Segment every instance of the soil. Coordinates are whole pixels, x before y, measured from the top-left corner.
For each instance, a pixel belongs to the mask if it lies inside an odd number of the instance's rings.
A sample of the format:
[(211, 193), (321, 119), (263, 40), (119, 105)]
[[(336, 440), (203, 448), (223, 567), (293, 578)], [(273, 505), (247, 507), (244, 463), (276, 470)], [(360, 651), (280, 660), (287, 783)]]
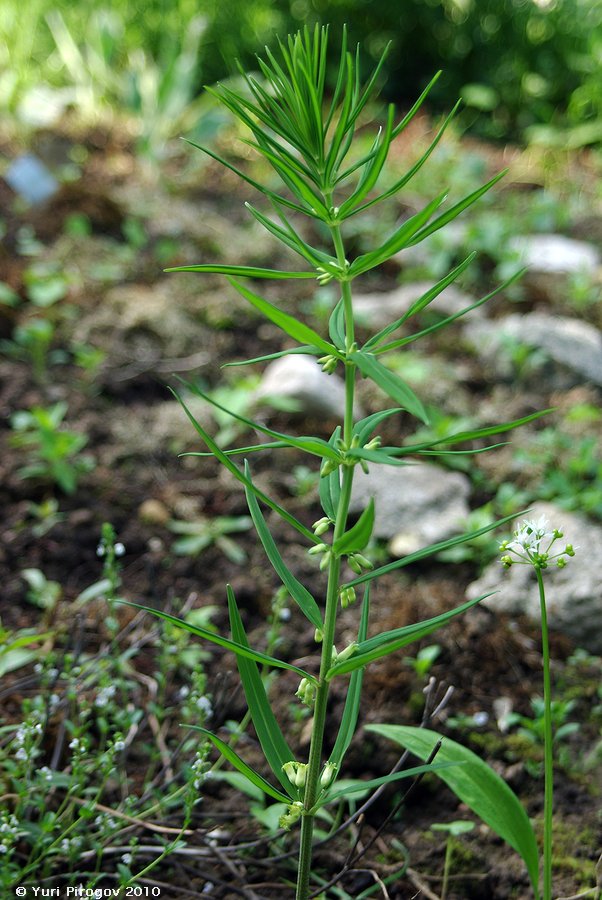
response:
[[(86, 151), (81, 175), (42, 208), (27, 210), (7, 196), (3, 217), (6, 229), (0, 252), (1, 278), (22, 298), (19, 306), (0, 308), (2, 336), (9, 340), (17, 326), (43, 313), (54, 323), (53, 357), (37, 381), (28, 361), (7, 353), (0, 363), (2, 510), (0, 561), (2, 627), (11, 632), (28, 627), (52, 633), (44, 649), (87, 659), (108, 652), (110, 642), (105, 601), (77, 602), (78, 594), (102, 576), (97, 550), (102, 523), (110, 522), (124, 547), (120, 593), (130, 601), (168, 611), (216, 606), (211, 622), (221, 634), (229, 634), (224, 585), (232, 584), (251, 643), (265, 647), (265, 623), (278, 582), (251, 530), (232, 534), (246, 561), (233, 564), (215, 543), (195, 557), (176, 555), (169, 521), (247, 515), (241, 486), (211, 458), (178, 457), (178, 452), (202, 449), (183, 412), (177, 412), (167, 385), (177, 385), (173, 372), (213, 388), (223, 381), (222, 363), (282, 350), (281, 335), (255, 318), (216, 276), (164, 275), (162, 266), (211, 261), (291, 263), (273, 258), (274, 247), (258, 234), (241, 207), (248, 194), (226, 171), (179, 156), (165, 164), (161, 180), (140, 170), (129, 148), (100, 133), (66, 133), (45, 135), (45, 141), (66, 159), (75, 144)], [(421, 723), (427, 706), (448, 698), (430, 726), (465, 743), (489, 761), (520, 797), (541, 836), (542, 806), (541, 747), (498, 730), (494, 704), (503, 696), (522, 715), (530, 715), (530, 698), (541, 694), (541, 643), (537, 625), (476, 609), (423, 643), (439, 643), (441, 651), (427, 676), (419, 676), (401, 653), (367, 667), (360, 723)], [(533, 896), (521, 860), (432, 776), (405, 788), (390, 787), (354, 823), (316, 850), (315, 873), (323, 884), (343, 873), (326, 897), (357, 897), (372, 886), (376, 896), (404, 899), (441, 897), (446, 837), (429, 826), (461, 819), (475, 820), (475, 830), (456, 840), (447, 900), (521, 900)], [(191, 897), (292, 898), (297, 831), (271, 836), (250, 811), (251, 802), (220, 778), (207, 779), (185, 842), (137, 883), (160, 888), (163, 900)], [(593, 888), (602, 839), (599, 770), (586, 766), (600, 738), (599, 660), (573, 661), (574, 647), (562, 635), (553, 635), (554, 678), (576, 701), (569, 718), (580, 725), (564, 742), (556, 777), (555, 895), (565, 897)], [(76, 491), (67, 495), (46, 478), (22, 478), (23, 451), (14, 447), (8, 418), (18, 410), (67, 403), (66, 427), (86, 434), (94, 468), (80, 477)], [(434, 559), (383, 578), (373, 595), (372, 633), (436, 614), (463, 601), (465, 588), (478, 572), (478, 558), (452, 567)], [(123, 605), (115, 610), (122, 630), (121, 645), (133, 649), (143, 715), (127, 761), (133, 791), (143, 776), (142, 744), (159, 740), (152, 726), (152, 683), (157, 664), (157, 623)], [(253, 477), (308, 527), (317, 516), (315, 481), (304, 493), (298, 479), (307, 459), (292, 450), (252, 457)], [(219, 648), (205, 648), (212, 731), (223, 737), (246, 710), (232, 655)], [(27, 272), (33, 259), (23, 253), (23, 229), (30, 226), (41, 243), (36, 259), (69, 272), (68, 296), (44, 311), (27, 300)], [(489, 397), (492, 388), (460, 343), (435, 338), (427, 348), (464, 375), (457, 406), (478, 406)], [(397, 749), (360, 728), (346, 760), (345, 776), (365, 779), (386, 774), (398, 761)], [(4, 724), (18, 721), (23, 701), (44, 690), (31, 663), (5, 675), (0, 692)], [(313, 633), (294, 612), (282, 625), (278, 653), (311, 669), (317, 664)], [(307, 719), (290, 716), (296, 680), (287, 673), (272, 684), (271, 699), (301, 755), (307, 750)], [(283, 554), (318, 598), (324, 593), (323, 577), (295, 542), (295, 534), (268, 515)], [(22, 571), (36, 568), (61, 585), (62, 598), (49, 613), (29, 602)], [(517, 415), (554, 404), (542, 385), (538, 396), (517, 396), (512, 386), (497, 387), (498, 400)], [(74, 336), (106, 354), (92, 376), (76, 364), (70, 347)], [(190, 673), (181, 665), (166, 688), (166, 704), (173, 710)], [(180, 746), (177, 711), (167, 716), (159, 739), (169, 750)], [(251, 726), (239, 745), (247, 762), (264, 770)], [(304, 284), (288, 283), (284, 308), (309, 301), (310, 292)], [(330, 437), (334, 422), (302, 422), (303, 433)], [(104, 886), (114, 884), (117, 856), (108, 851), (103, 858)], [(388, 268), (365, 288), (395, 287), (398, 271)], [(353, 637), (359, 609), (350, 607), (340, 618), (344, 635)], [(293, 415), (280, 411), (269, 422), (282, 430), (301, 427)], [(343, 678), (333, 686), (332, 717), (340, 714), (346, 688)], [(56, 499), (57, 513), (42, 529), (36, 509)], [(179, 828), (182, 809), (171, 809), (158, 824)], [(60, 722), (48, 732), (47, 757), (54, 757)], [(133, 831), (140, 846), (157, 843), (140, 824)], [(85, 216), (86, 232), (80, 235), (69, 226), (75, 213)], [(461, 729), (453, 722), (476, 713), (486, 714)], [(69, 884), (65, 871), (53, 874), (47, 885)], [(131, 221), (142, 222), (142, 238), (132, 237)], [(2, 150), (11, 156), (18, 148), (5, 136)], [(264, 293), (277, 298), (280, 288), (269, 283)], [(362, 400), (371, 411), (374, 399), (367, 391)]]

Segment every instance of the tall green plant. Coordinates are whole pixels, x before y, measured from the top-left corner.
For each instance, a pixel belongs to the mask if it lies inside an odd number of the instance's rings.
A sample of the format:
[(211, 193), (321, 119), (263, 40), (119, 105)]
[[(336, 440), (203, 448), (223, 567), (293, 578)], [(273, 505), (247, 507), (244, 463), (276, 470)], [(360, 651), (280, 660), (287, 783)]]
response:
[[(268, 162), (283, 184), (280, 191), (259, 182), (207, 148), (202, 147), (270, 201), (272, 216), (247, 203), (250, 212), (272, 236), (301, 259), (301, 270), (286, 271), (242, 265), (197, 265), (170, 270), (225, 274), (241, 296), (297, 346), (250, 361), (259, 362), (290, 354), (305, 354), (316, 358), (326, 373), (344, 372), (346, 411), (328, 441), (318, 436), (284, 434), (232, 412), (234, 418), (270, 439), (243, 449), (223, 450), (181, 402), (208, 450), (197, 455), (212, 455), (242, 483), (257, 535), (274, 570), (302, 614), (314, 628), (321, 655), (319, 672), (305, 670), (250, 646), (232, 587), (228, 586), (227, 597), (232, 636), (228, 639), (151, 609), (153, 613), (235, 653), (253, 723), (273, 780), (254, 770), (221, 738), (200, 729), (238, 770), (269, 796), (288, 805), (280, 824), (287, 829), (301, 821), (297, 900), (306, 900), (310, 893), (314, 820), (320, 808), (356, 790), (366, 790), (436, 768), (462, 798), (479, 794), (473, 808), (523, 856), (536, 893), (537, 889), (537, 849), (529, 821), (511, 790), (476, 757), (451, 742), (432, 761), (436, 740), (425, 755), (424, 765), (356, 785), (337, 785), (337, 779), (358, 723), (364, 669), (368, 664), (426, 636), (478, 602), (474, 599), (436, 617), (369, 637), (370, 588), (380, 575), (492, 530), (499, 522), (432, 546), (375, 569), (365, 553), (374, 525), (374, 505), (371, 501), (353, 525), (349, 522), (349, 509), (356, 466), (377, 465), (404, 466), (417, 457), (448, 453), (457, 445), (465, 453), (480, 452), (472, 445), (513, 428), (534, 417), (397, 446), (383, 446), (376, 430), (385, 419), (404, 414), (427, 423), (426, 408), (410, 387), (381, 361), (388, 354), (442, 327), (462, 313), (401, 336), (399, 331), (466, 270), (474, 253), (415, 301), (405, 314), (360, 345), (355, 334), (352, 286), (355, 279), (445, 226), (496, 184), (501, 175), (447, 206), (445, 190), (398, 226), (379, 246), (350, 260), (346, 244), (346, 222), (395, 196), (427, 161), (452, 117), (447, 117), (429, 148), (408, 171), (384, 187), (378, 185), (391, 145), (420, 108), (428, 88), (398, 124), (392, 105), (369, 150), (357, 158), (354, 135), (376, 86), (384, 56), (364, 86), (360, 81), (356, 56), (347, 50), (345, 34), (334, 94), (326, 96), (327, 29), (300, 32), (258, 61), (262, 78), (244, 75), (244, 90), (219, 85), (212, 93), (252, 132), (251, 146)], [(241, 468), (235, 458), (282, 448), (295, 448), (313, 457), (320, 468), (320, 517), (310, 529), (255, 484), (248, 460)], [(336, 285), (340, 293), (324, 335), (258, 294), (240, 279), (308, 279)], [(313, 712), (310, 754), (302, 761), (290, 746), (271, 708), (258, 665), (295, 671), (301, 679), (297, 695)], [(295, 531), (326, 575), (324, 597), (315, 597), (287, 565), (261, 511), (266, 506)], [(370, 379), (393, 401), (393, 406), (354, 422), (354, 402), (358, 377)], [(324, 753), (328, 698), (334, 680), (350, 675), (346, 703), (331, 753)], [(357, 639), (339, 652), (335, 647), (338, 611), (353, 602), (363, 592)], [(326, 249), (309, 243), (295, 222), (299, 216), (323, 227), (330, 238)], [(191, 388), (222, 411), (217, 401)]]

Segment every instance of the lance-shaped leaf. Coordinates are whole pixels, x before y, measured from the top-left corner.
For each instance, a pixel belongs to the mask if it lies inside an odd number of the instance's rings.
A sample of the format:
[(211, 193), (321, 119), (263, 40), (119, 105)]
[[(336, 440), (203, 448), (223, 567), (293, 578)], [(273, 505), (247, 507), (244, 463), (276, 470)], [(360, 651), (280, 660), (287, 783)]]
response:
[(427, 759), (439, 741), (443, 741), (437, 753), (437, 760), (455, 764), (449, 768), (437, 770), (436, 774), (446, 783), (461, 801), (465, 804), (520, 855), (525, 863), (535, 896), (539, 898), (538, 885), (539, 856), (535, 834), (525, 810), (514, 793), (495, 771), (473, 752), (454, 741), (427, 729), (405, 726), (383, 724), (366, 726), (366, 730), (378, 734), (395, 742), (420, 759)]
[(237, 360), (222, 364), (221, 368), (237, 367), (270, 361), (288, 356), (297, 355), (303, 355), (316, 356), (316, 348), (311, 346), (301, 346), (303, 347), (290, 348), (280, 351), (245, 360)]
[[(293, 599), (306, 617), (314, 627), (321, 630), (323, 626), (322, 616), (315, 600), (309, 592), (298, 580), (288, 568), (281, 556), (266, 523), (254, 494), (250, 490), (246, 489), (247, 504), (257, 532), (265, 551), (274, 569)], [(245, 462), (245, 475), (252, 484), (249, 467)]]
[(319, 542), (313, 532), (307, 528), (292, 515), (275, 501), (248, 481), (238, 467), (232, 462), (195, 418), (177, 392), (172, 392), (183, 408), (190, 421), (209, 449), (214, 457), (244, 485), (249, 487), (261, 501), (278, 513), (282, 519), (290, 524), (302, 535), (314, 543)]
[(465, 260), (452, 270), (442, 279), (415, 301), (403, 315), (374, 335), (365, 343), (363, 349), (368, 350), (374, 348), (400, 327), (412, 316), (418, 313), (434, 300), (447, 287), (458, 278), (461, 273), (469, 266), (476, 256), (476, 252), (472, 252)]
[(416, 233), (406, 246), (412, 246), (420, 242), (435, 232), (439, 230), (476, 202), (498, 182), (506, 175), (508, 170), (506, 169), (501, 172), (480, 188), (468, 195), (462, 200), (454, 205), (439, 217)]
[[(269, 703), (263, 681), (258, 671), (256, 663), (239, 655), (236, 659), (250, 714), (260, 743), (266, 759), (273, 773), (288, 794), (296, 800), (299, 796), (299, 791), (289, 780), (283, 770), (283, 766), (295, 758), (283, 735)], [(228, 586), (228, 605), (232, 635), (242, 646), (248, 646), (248, 641), (232, 589)]]
[(194, 625), (187, 621), (157, 609), (133, 603), (123, 600), (119, 600), (120, 603), (151, 614), (156, 617), (168, 622), (174, 626), (232, 652), (240, 657), (271, 667), (290, 670), (315, 683), (315, 678), (300, 668), (264, 653), (250, 648), (247, 642), (241, 643), (236, 639), (231, 640), (221, 636), (210, 630)]
[(200, 726), (190, 725), (189, 727), (199, 732), (212, 742), (222, 755), (226, 759), (242, 774), (247, 778), (249, 782), (269, 796), (276, 800), (286, 803), (290, 803), (290, 797), (282, 793), (275, 788), (261, 775), (253, 769), (225, 742), (210, 731)]
[(492, 594), (487, 594), (466, 602), (460, 606), (437, 616), (423, 621), (379, 634), (358, 644), (357, 649), (351, 657), (340, 662), (335, 663), (328, 672), (328, 680), (366, 665), (375, 660), (389, 655), (413, 642), (421, 639), (480, 602)]
[(344, 350), (346, 341), (345, 326), (345, 304), (342, 296), (331, 313), (329, 320), (329, 334), (333, 342), (339, 349)]
[(391, 409), (383, 410), (370, 415), (359, 421), (354, 425), (353, 432), (354, 436), (357, 435), (360, 447), (369, 440), (375, 428), (383, 421), (398, 413), (404, 412), (402, 408), (397, 407)]
[(400, 339), (388, 343), (375, 349), (375, 353), (380, 354), (403, 347), (411, 343), (437, 331), (447, 326), (453, 322), (486, 303), (522, 276), (524, 269), (517, 271), (504, 282), (496, 287), (493, 291), (461, 310), (441, 320), (426, 328)]
[(321, 796), (311, 812), (315, 812), (320, 808), (338, 799), (349, 796), (355, 793), (361, 793), (368, 792), (386, 784), (391, 784), (410, 777), (415, 777), (426, 773), (454, 767), (459, 763), (446, 761), (448, 762), (440, 762), (413, 767), (408, 769), (365, 781), (359, 780), (349, 780), (345, 786)]
[(356, 258), (348, 269), (349, 278), (353, 278), (383, 263), (396, 253), (413, 242), (412, 238), (428, 221), (437, 208), (442, 204), (447, 194), (443, 192), (420, 211), (405, 222), (390, 236), (380, 248)]
[(370, 540), (374, 524), (374, 499), (371, 498), (368, 505), (363, 511), (355, 524), (347, 531), (333, 542), (332, 547), (332, 551), (337, 557), (358, 552), (364, 549)]
[(246, 277), (262, 279), (284, 280), (301, 279), (315, 279), (315, 272), (296, 272), (277, 270), (257, 267), (211, 264), (200, 264), (198, 265), (187, 265), (167, 268), (163, 271), (170, 273), (177, 272), (189, 272), (212, 273), (228, 275), (234, 277)]
[[(321, 505), (324, 512), (332, 522), (336, 521), (338, 513), (338, 508), (341, 492), (340, 471), (340, 467), (336, 467), (333, 471), (319, 479), (319, 496)], [(329, 445), (334, 448), (340, 439), (341, 427), (337, 426), (332, 435), (329, 441)]]
[(379, 362), (373, 354), (362, 351), (355, 351), (348, 356), (358, 367), (364, 376), (368, 377), (372, 380), (390, 397), (406, 410), (426, 424), (429, 420), (424, 406), (416, 395), (402, 379)]
[[(328, 760), (338, 771), (354, 735), (360, 708), (364, 668), (359, 668), (352, 673), (349, 683), (342, 718), (333, 749)], [(368, 585), (364, 594), (362, 611), (358, 633), (358, 643), (366, 640), (367, 636), (370, 605), (370, 586)]]
[(242, 296), (268, 319), (280, 328), (287, 334), (302, 345), (310, 344), (324, 353), (340, 356), (339, 352), (335, 346), (326, 340), (317, 332), (309, 326), (281, 310), (276, 306), (248, 289), (243, 285), (233, 279), (229, 279), (231, 283)]
[[(190, 390), (207, 402), (233, 418), (244, 423), (250, 428), (261, 432), (280, 441), (288, 447), (294, 447), (321, 458), (329, 458), (336, 462), (340, 462), (340, 455), (323, 439), (311, 436), (304, 436), (296, 437), (275, 431), (259, 423), (251, 420), (221, 405), (209, 395), (204, 393), (195, 385), (180, 379)], [(216, 455), (213, 446), (212, 451)]]
[(395, 107), (391, 104), (388, 110), (387, 124), (384, 132), (380, 137), (374, 150), (370, 155), (371, 157), (365, 166), (364, 171), (356, 189), (350, 197), (342, 203), (338, 214), (340, 218), (347, 218), (367, 195), (374, 186), (380, 175), (389, 151), (392, 138)]
[(345, 586), (349, 587), (358, 585), (372, 580), (397, 569), (409, 565), (454, 546), (467, 542), (506, 524), (521, 515), (525, 515), (527, 511), (523, 511), (512, 514), (483, 527), (434, 544), (380, 567), (365, 573), (349, 582)]

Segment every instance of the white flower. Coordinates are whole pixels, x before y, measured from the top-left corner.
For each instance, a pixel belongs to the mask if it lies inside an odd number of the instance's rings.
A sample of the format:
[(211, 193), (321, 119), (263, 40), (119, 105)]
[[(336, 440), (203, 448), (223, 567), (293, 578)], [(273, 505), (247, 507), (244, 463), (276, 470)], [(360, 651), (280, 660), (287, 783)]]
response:
[(133, 857), (131, 853), (126, 853), (121, 856), (121, 861), (126, 865), (130, 865), (133, 859)]
[(500, 550), (503, 554), (501, 561), (505, 568), (509, 568), (514, 562), (530, 564), (539, 569), (546, 568), (550, 560), (556, 560), (556, 564), (560, 569), (566, 565), (565, 555), (570, 557), (574, 555), (574, 548), (568, 543), (561, 552), (550, 553), (553, 544), (564, 535), (560, 529), (552, 529), (546, 517), (542, 515), (538, 520), (525, 520), (519, 528), (515, 531), (512, 539), (501, 544)]

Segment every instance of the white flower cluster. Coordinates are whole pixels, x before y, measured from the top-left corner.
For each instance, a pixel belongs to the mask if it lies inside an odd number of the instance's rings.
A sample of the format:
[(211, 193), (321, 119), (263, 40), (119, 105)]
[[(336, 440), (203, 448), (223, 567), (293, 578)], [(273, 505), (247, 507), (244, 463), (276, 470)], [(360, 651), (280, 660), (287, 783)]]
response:
[(19, 835), (19, 824), (17, 819), (13, 814), (3, 813), (0, 816), (0, 855), (5, 855), (9, 853), (16, 839)]
[(499, 548), (502, 553), (501, 562), (505, 568), (509, 568), (514, 563), (527, 564), (539, 569), (546, 568), (551, 561), (555, 560), (557, 567), (562, 568), (566, 567), (566, 557), (571, 557), (575, 555), (575, 550), (571, 544), (566, 544), (563, 550), (551, 553), (551, 549), (555, 542), (564, 536), (560, 529), (552, 529), (544, 515), (537, 520), (525, 520), (519, 528), (514, 532), (513, 539), (502, 543)]
[(30, 720), (21, 724), (16, 731), (13, 741), (13, 745), (15, 749), (15, 759), (25, 762), (31, 762), (39, 755), (39, 751), (36, 745), (37, 739), (43, 734), (43, 727), (41, 723), (34, 720)]

